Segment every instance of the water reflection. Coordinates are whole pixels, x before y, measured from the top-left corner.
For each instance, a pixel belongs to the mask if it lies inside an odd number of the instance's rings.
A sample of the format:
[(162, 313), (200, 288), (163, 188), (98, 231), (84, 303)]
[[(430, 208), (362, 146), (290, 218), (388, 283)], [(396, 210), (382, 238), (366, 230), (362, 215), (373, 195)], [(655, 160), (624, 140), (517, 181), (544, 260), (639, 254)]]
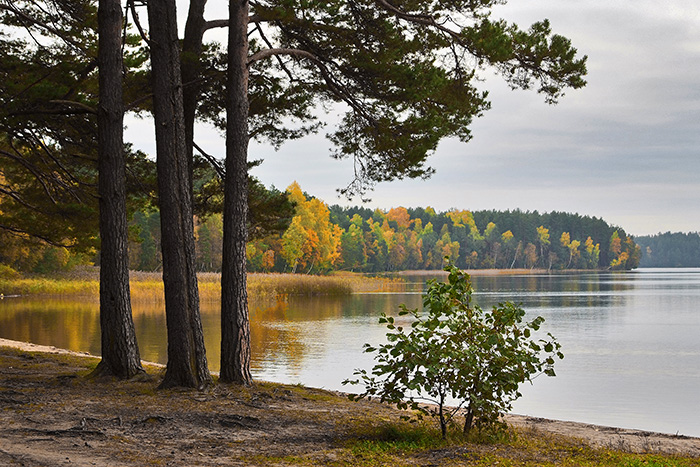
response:
[(93, 351), (92, 343), (96, 341), (99, 352), (99, 304), (97, 300), (84, 299), (79, 301), (66, 299), (53, 299), (30, 297), (5, 298), (0, 303), (0, 330), (2, 337), (20, 341), (31, 342), (43, 345), (51, 345), (72, 350)]
[[(516, 403), (515, 412), (548, 417), (700, 436), (700, 408), (695, 400), (700, 381), (700, 320), (700, 270), (690, 270), (645, 270), (629, 273), (592, 273), (559, 275), (473, 276), (474, 300), (486, 309), (505, 300), (521, 302), (529, 314), (545, 316), (547, 327), (563, 345), (566, 358), (558, 364), (558, 378), (539, 378), (535, 385), (523, 387), (524, 397)], [(361, 352), (363, 343), (383, 343), (385, 328), (376, 321), (380, 312), (396, 316), (401, 302), (412, 308), (419, 308), (426, 277), (408, 277), (388, 292), (340, 297), (282, 297), (272, 300), (250, 299), (253, 377), (343, 390), (340, 381), (351, 376), (354, 368), (372, 368), (372, 357)], [(0, 300), (0, 333), (1, 337), (95, 353), (100, 353), (98, 300), (73, 300), (24, 297)], [(167, 360), (163, 302), (134, 302), (134, 317), (142, 358), (163, 363)], [(220, 329), (218, 301), (203, 301), (202, 314), (209, 364), (215, 372), (219, 366)]]

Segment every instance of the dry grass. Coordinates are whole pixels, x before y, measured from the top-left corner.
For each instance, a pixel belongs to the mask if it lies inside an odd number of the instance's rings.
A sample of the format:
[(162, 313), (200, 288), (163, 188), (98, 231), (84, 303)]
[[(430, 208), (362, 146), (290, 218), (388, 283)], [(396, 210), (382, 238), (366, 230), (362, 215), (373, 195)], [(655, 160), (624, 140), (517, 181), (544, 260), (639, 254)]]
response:
[(296, 295), (348, 295), (353, 293), (382, 291), (396, 283), (394, 280), (349, 273), (337, 274), (326, 276), (315, 276), (299, 274), (264, 274), (254, 273), (248, 275), (248, 288), (249, 294), (259, 296)]
[[(250, 273), (248, 277), (248, 294), (257, 297), (269, 297), (299, 295), (346, 295), (354, 293), (384, 291), (398, 282), (394, 279), (371, 277), (359, 274), (345, 273), (326, 276), (315, 276), (299, 274), (270, 274)], [(10, 278), (0, 279), (0, 293), (6, 296), (15, 295), (98, 296), (99, 292), (99, 270), (95, 268), (84, 268), (54, 278), (42, 277)], [(161, 273), (153, 273), (134, 271), (130, 274), (132, 300), (163, 301), (163, 289)], [(214, 273), (198, 273), (201, 300), (217, 300), (220, 296), (220, 274)]]
[(27, 278), (17, 278), (19, 279), (0, 280), (0, 293), (6, 296), (15, 295), (96, 295), (99, 293), (99, 281), (78, 281), (67, 279)]

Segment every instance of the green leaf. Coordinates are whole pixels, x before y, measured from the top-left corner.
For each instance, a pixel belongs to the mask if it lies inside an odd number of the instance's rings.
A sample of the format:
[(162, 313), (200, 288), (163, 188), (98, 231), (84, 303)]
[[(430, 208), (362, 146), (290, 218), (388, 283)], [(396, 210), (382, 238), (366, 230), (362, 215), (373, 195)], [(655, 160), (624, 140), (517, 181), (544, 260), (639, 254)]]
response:
[[(554, 353), (560, 346), (552, 336), (549, 342), (532, 340), (530, 331), (543, 323), (542, 317), (520, 325), (524, 310), (507, 301), (486, 312), (477, 306), (472, 307), (469, 302), (471, 287), (462, 277), (460, 272), (450, 269), (450, 283), (431, 283), (423, 297), (425, 318), (412, 322), (409, 330), (397, 325), (397, 332), (387, 332), (387, 344), (379, 347), (372, 379), (365, 377), (366, 392), (379, 395), (381, 400), (392, 402), (400, 408), (410, 407), (432, 416), (438, 416), (439, 410), (417, 406), (416, 397), (439, 404), (448, 396), (464, 407), (470, 407), (480, 424), (496, 423), (501, 412), (509, 410), (512, 401), (520, 397), (518, 385), (540, 373), (553, 375)], [(387, 317), (387, 329), (394, 329), (393, 318)], [(550, 354), (545, 357), (539, 356), (543, 350)]]

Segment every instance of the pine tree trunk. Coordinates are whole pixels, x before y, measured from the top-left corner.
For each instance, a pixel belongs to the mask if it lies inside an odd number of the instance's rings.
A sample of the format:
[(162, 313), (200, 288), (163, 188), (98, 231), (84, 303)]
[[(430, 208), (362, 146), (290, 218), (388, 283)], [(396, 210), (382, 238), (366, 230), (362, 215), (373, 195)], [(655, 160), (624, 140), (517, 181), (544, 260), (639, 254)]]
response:
[(249, 5), (246, 0), (232, 0), (230, 4), (229, 23), (227, 98), (227, 128), (223, 258), (222, 279), (222, 301), (221, 324), (222, 332), (220, 381), (247, 384), (252, 382), (250, 371), (250, 332), (246, 284), (246, 258), (245, 249), (247, 237), (247, 161), (248, 139), (248, 45), (247, 34)]
[(182, 87), (175, 0), (148, 0), (154, 111), (156, 134), (158, 185), (161, 217), (161, 241), (168, 341), (168, 363), (162, 387), (182, 386), (199, 388), (211, 384), (211, 376), (208, 370), (199, 306), (198, 288), (195, 265), (194, 231), (189, 169), (186, 147)]
[(200, 95), (200, 86), (199, 81), (202, 77), (201, 57), (203, 36), (205, 29), (204, 11), (207, 0), (190, 0), (182, 48), (181, 74), (183, 85), (183, 104), (188, 164), (189, 182), (192, 186), (194, 127), (197, 105)]
[(129, 273), (127, 240), (128, 236), (125, 178), (125, 158), (123, 148), (122, 53), (121, 48), (122, 26), (122, 12), (119, 0), (100, 0), (98, 10), (99, 48), (98, 52), (99, 68), (99, 93), (98, 120), (99, 222), (101, 241), (100, 295), (101, 361), (93, 373), (94, 376), (109, 375), (127, 379), (143, 373), (135, 333), (130, 300)]

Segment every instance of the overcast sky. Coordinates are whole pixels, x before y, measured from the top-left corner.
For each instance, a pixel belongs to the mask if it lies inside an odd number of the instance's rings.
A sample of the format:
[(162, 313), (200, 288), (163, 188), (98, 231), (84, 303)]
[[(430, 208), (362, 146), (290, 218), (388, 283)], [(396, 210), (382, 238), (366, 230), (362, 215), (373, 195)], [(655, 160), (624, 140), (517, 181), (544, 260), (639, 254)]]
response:
[[(600, 217), (632, 234), (642, 235), (668, 231), (700, 231), (700, 2), (694, 0), (513, 0), (508, 5), (496, 7), (493, 14), (526, 28), (534, 22), (548, 17), (555, 32), (570, 38), (581, 54), (588, 55), (588, 85), (582, 89), (569, 91), (557, 106), (549, 106), (535, 91), (512, 91), (490, 71), (484, 72), (483, 88), (489, 90), (493, 108), (472, 125), (473, 140), (466, 144), (446, 139), (428, 162), (437, 172), (429, 181), (404, 180), (381, 184), (370, 194), (372, 201), (365, 206), (376, 208), (432, 206), (439, 211), (450, 209), (511, 209), (576, 212), (580, 214)], [(265, 183), (283, 189), (296, 179), (304, 190), (331, 204), (356, 205), (361, 201), (339, 198), (335, 190), (346, 185), (352, 177), (351, 164), (329, 158), (329, 144), (323, 134), (285, 144), (279, 152), (262, 145), (251, 144), (250, 159), (265, 159), (253, 173)], [(197, 143), (215, 153), (224, 154), (223, 140), (202, 128), (197, 136)], [(141, 146), (148, 149), (146, 126), (132, 124), (128, 135)], [(221, 17), (226, 11), (207, 11), (208, 18)], [(210, 2), (214, 9), (228, 2)]]

